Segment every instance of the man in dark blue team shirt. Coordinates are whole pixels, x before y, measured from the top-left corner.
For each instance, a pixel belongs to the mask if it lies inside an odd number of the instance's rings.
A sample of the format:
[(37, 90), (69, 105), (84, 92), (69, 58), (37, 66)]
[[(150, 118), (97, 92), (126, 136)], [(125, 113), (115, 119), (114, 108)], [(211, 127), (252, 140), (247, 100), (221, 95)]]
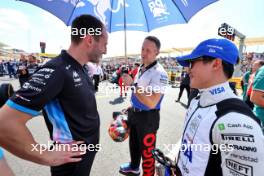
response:
[[(106, 48), (108, 36), (104, 26), (98, 19), (89, 15), (83, 15), (76, 18), (72, 23), (71, 44), (67, 51), (62, 51), (60, 55), (47, 63), (36, 71), (27, 82), (24, 83), (21, 89), (16, 92), (8, 101), (0, 111), (0, 145), (14, 154), (24, 159), (32, 161), (41, 164), (53, 166), (51, 168), (52, 176), (85, 176), (89, 175), (96, 151), (100, 150), (99, 139), (99, 129), (100, 123), (96, 103), (92, 81), (87, 74), (88, 73), (84, 66), (87, 61), (97, 63), (102, 55), (106, 53)], [(30, 120), (33, 116), (37, 116), (42, 109), (51, 138), (56, 144), (53, 151), (49, 150), (40, 151), (40, 147), (34, 139), (26, 126), (26, 122)], [(71, 147), (67, 150), (56, 150), (61, 146), (67, 144)], [(77, 151), (72, 149), (78, 145), (85, 144), (85, 151), (77, 147)], [(87, 33), (83, 35), (83, 29), (86, 29)]]

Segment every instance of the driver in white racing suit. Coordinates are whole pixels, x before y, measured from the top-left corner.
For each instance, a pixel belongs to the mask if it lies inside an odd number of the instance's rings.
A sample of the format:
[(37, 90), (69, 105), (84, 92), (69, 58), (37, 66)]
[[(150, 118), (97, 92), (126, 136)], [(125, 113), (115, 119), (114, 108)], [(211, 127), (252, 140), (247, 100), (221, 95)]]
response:
[(193, 99), (187, 112), (181, 142), (182, 142), (181, 149), (178, 155), (176, 174), (178, 176), (263, 176), (264, 172), (264, 138), (260, 124), (248, 106), (241, 101), (232, 91), (228, 83), (228, 79), (232, 77), (234, 66), (238, 61), (239, 54), (235, 45), (231, 42), (225, 39), (210, 39), (202, 42), (196, 47), (190, 55), (184, 56), (177, 58), (178, 62), (183, 66), (190, 67), (190, 73), (191, 87), (199, 89), (201, 95)]

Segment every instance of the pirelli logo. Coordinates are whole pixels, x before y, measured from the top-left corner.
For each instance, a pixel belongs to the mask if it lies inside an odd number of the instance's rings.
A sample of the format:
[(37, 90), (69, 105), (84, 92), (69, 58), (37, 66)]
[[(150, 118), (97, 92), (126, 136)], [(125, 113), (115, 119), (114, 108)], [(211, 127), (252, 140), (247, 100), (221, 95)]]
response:
[(242, 164), (233, 160), (227, 159), (226, 160), (226, 166), (229, 170), (231, 175), (240, 176), (253, 176), (253, 167), (248, 165)]
[(251, 142), (251, 143), (255, 142), (254, 137), (253, 135), (247, 134), (241, 134), (233, 133), (229, 133), (227, 134), (221, 134), (222, 140), (238, 141), (247, 142)]

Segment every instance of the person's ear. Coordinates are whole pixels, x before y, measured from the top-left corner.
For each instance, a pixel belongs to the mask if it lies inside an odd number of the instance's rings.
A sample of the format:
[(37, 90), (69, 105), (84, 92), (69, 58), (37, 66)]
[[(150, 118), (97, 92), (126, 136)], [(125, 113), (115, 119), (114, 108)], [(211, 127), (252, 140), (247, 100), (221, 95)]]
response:
[(93, 39), (91, 35), (87, 35), (82, 39), (84, 40), (86, 45), (91, 46), (91, 45), (93, 41)]
[(157, 51), (156, 55), (157, 57), (160, 53), (161, 52)]
[(213, 69), (217, 70), (218, 69), (222, 67), (222, 60), (220, 59), (215, 59), (213, 62)]

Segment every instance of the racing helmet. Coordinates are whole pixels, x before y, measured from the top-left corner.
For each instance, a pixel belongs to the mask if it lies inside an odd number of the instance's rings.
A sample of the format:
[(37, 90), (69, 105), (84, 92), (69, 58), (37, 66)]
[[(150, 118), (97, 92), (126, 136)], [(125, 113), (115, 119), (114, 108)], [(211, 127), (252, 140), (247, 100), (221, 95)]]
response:
[(129, 134), (129, 129), (127, 123), (127, 115), (122, 113), (114, 112), (113, 115), (114, 120), (111, 122), (109, 127), (108, 132), (111, 138), (116, 142), (122, 142), (128, 138)]

